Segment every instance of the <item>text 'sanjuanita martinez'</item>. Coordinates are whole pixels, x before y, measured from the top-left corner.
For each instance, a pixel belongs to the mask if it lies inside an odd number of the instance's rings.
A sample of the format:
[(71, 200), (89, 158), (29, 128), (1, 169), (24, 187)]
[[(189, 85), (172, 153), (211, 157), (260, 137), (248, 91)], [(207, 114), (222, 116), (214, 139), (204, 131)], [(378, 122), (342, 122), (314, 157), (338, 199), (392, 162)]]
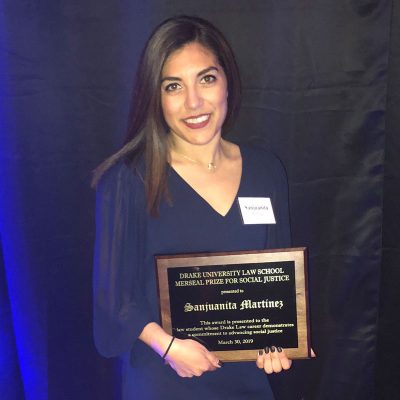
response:
[(227, 301), (224, 303), (209, 303), (207, 302), (198, 304), (186, 303), (184, 306), (184, 312), (201, 312), (218, 311), (235, 310), (258, 309), (262, 309), (277, 308), (281, 309), (285, 306), (283, 300), (268, 300), (268, 299), (257, 301), (247, 299), (243, 300), (239, 303)]

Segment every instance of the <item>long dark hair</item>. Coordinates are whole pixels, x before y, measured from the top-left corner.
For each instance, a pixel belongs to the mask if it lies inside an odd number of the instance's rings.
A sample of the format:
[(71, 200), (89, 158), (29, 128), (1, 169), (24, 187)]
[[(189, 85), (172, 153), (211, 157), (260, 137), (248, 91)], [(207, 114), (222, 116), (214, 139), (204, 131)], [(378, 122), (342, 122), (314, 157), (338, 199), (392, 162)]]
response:
[(223, 135), (231, 124), (239, 109), (241, 91), (240, 76), (232, 49), (220, 31), (209, 22), (201, 18), (189, 16), (178, 16), (166, 20), (156, 27), (149, 39), (142, 53), (137, 73), (133, 94), (132, 105), (126, 139), (122, 148), (99, 165), (94, 172), (92, 185), (96, 186), (102, 175), (114, 164), (122, 158), (132, 165), (136, 165), (139, 158), (144, 157), (145, 165), (144, 179), (148, 210), (151, 215), (157, 215), (161, 198), (168, 193), (166, 180), (167, 168), (167, 135), (169, 129), (164, 119), (161, 104), (161, 74), (164, 64), (169, 56), (175, 51), (192, 42), (197, 42), (212, 52), (225, 72), (228, 89), (228, 106), (226, 118), (222, 127)]

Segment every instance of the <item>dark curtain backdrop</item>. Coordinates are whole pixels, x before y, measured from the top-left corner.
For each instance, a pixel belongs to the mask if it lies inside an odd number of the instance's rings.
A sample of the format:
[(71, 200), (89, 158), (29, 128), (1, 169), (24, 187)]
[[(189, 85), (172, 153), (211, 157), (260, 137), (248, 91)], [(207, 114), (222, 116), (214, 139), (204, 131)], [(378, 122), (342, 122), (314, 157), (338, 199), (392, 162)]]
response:
[(0, 396), (2, 400), (42, 400), (118, 399), (119, 364), (96, 355), (91, 334), (91, 271), (94, 224), (94, 193), (89, 187), (92, 168), (119, 147), (124, 135), (132, 82), (140, 51), (152, 27), (164, 18), (181, 13), (198, 15), (210, 19), (225, 33), (235, 49), (242, 74), (244, 91), (242, 110), (230, 138), (271, 147), (285, 163), (289, 180), (293, 245), (309, 247), (312, 331), (317, 360), (297, 362), (291, 374), (273, 378), (278, 387), (288, 381), (301, 387), (307, 399), (396, 399), (400, 396), (398, 359), (400, 254), (399, 241), (400, 161), (399, 118), (400, 18), (398, 1), (360, 0), (250, 0), (176, 0), (172, 1), (106, 0), (55, 1), (45, 0), (4, 0), (0, 2)]
[(395, 399), (400, 397), (400, 379), (399, 354), (398, 348), (400, 328), (400, 318), (398, 317), (400, 308), (400, 211), (400, 1), (394, 1), (391, 22), (391, 36), (389, 52), (389, 67), (388, 72), (385, 141), (385, 176), (383, 190), (383, 230), (380, 299), (380, 306), (378, 330), (377, 363), (378, 370), (377, 379), (380, 395), (379, 399)]

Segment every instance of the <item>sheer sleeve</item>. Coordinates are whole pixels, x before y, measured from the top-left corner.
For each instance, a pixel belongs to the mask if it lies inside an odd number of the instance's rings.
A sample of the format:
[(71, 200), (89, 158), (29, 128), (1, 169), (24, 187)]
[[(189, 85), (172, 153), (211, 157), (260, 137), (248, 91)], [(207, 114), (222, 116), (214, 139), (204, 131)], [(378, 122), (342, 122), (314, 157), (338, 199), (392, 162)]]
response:
[(290, 221), (289, 210), (288, 185), (286, 172), (280, 160), (272, 153), (268, 152), (264, 157), (267, 162), (267, 172), (268, 180), (273, 188), (271, 192), (271, 200), (276, 221), (276, 224), (271, 224), (267, 225), (268, 233), (268, 239), (267, 248), (286, 248), (291, 247), (291, 240)]
[(268, 236), (271, 244), (276, 248), (283, 248), (292, 246), (291, 245), (290, 222), (289, 213), (288, 183), (285, 169), (280, 160), (276, 157), (274, 157), (271, 167), (274, 184), (273, 198), (271, 200), (275, 215), (276, 223), (268, 226)]
[(145, 204), (143, 184), (137, 176), (131, 172), (125, 164), (120, 163), (110, 169), (102, 178), (98, 186), (96, 200), (96, 235), (94, 257), (93, 290), (94, 324), (94, 335), (96, 347), (101, 354), (107, 357), (117, 356), (129, 350), (137, 339), (145, 325), (152, 320), (150, 309), (143, 292), (144, 245), (145, 229)]

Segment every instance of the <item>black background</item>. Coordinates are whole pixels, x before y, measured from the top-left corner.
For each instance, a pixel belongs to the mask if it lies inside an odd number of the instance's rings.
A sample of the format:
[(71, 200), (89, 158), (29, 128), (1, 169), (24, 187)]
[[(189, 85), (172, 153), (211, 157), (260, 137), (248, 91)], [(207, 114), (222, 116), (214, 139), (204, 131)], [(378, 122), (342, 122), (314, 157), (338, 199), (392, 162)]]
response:
[(398, 364), (400, 253), (399, 115), (400, 33), (399, 1), (382, 0), (261, 0), (173, 0), (169, 1), (109, 0), (3, 0), (0, 4), (0, 230), (2, 257), (0, 263), (0, 299), (1, 325), (0, 392), (3, 400), (28, 399), (113, 399), (118, 391), (118, 369), (113, 361), (101, 358), (95, 351), (91, 331), (91, 269), (94, 226), (94, 193), (89, 189), (90, 171), (121, 144), (125, 129), (132, 80), (140, 51), (152, 27), (162, 19), (179, 13), (194, 14), (208, 18), (223, 30), (235, 49), (243, 78), (243, 108), (231, 137), (247, 140), (253, 137), (272, 148), (286, 164), (289, 181), (293, 245), (309, 247), (313, 345), (318, 355), (317, 360), (294, 363), (299, 385), (305, 388), (307, 399), (398, 399), (400, 376)]

